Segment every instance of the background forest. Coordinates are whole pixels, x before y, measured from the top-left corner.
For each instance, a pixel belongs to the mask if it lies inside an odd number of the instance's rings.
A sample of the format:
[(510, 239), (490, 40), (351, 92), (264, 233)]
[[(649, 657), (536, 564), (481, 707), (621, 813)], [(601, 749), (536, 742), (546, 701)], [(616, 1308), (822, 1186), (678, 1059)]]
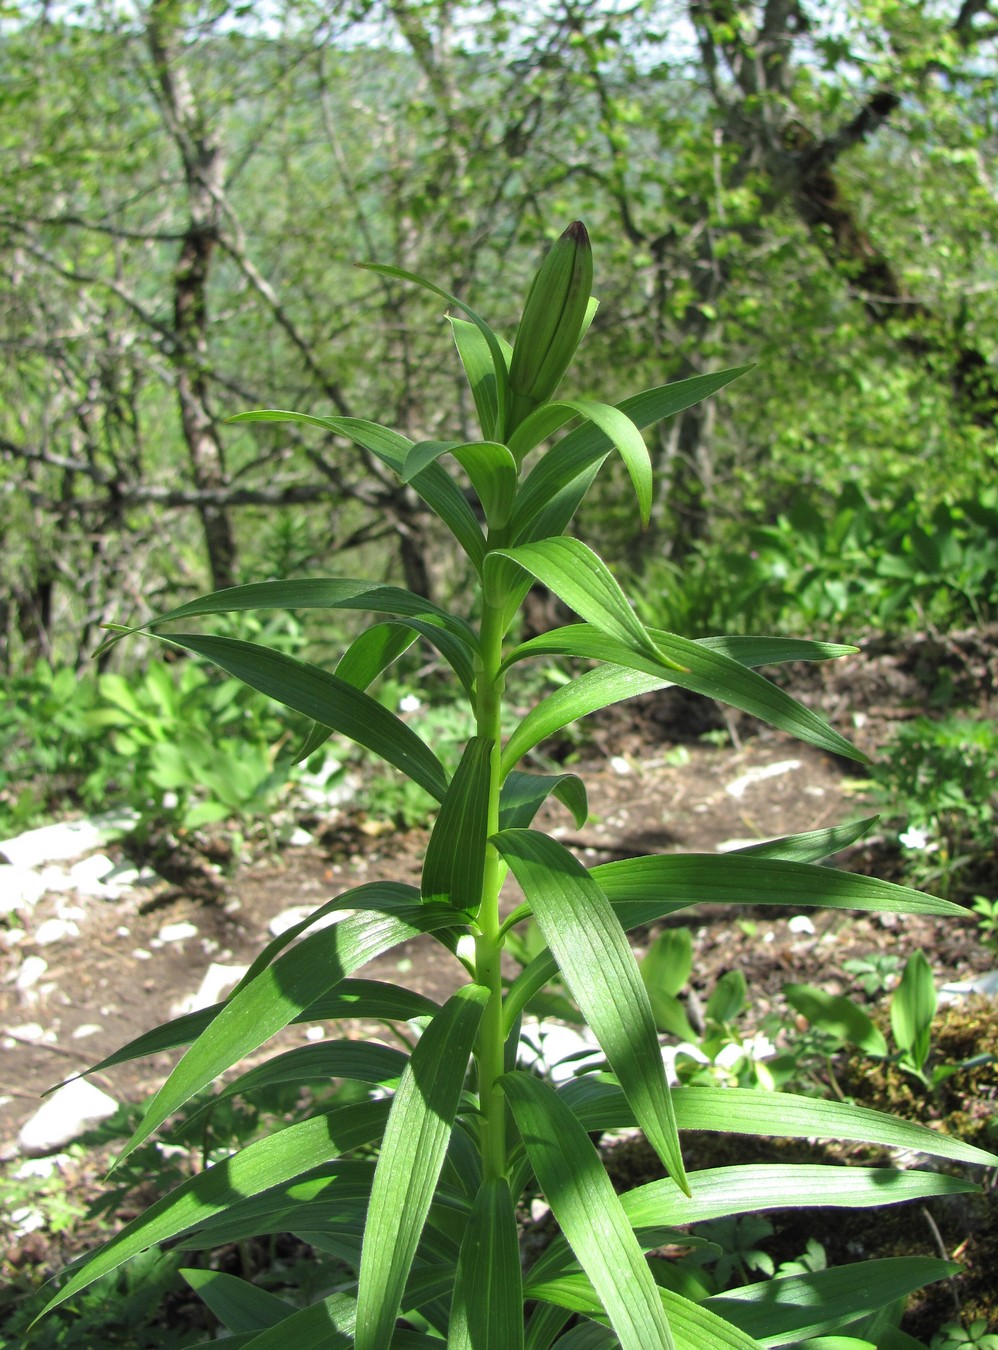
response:
[(321, 432), (224, 425), (231, 413), (259, 404), (370, 417), (414, 437), (468, 436), (471, 427), (438, 424), (460, 385), (459, 366), (438, 361), (439, 303), (419, 290), (352, 266), (369, 259), (417, 270), (511, 325), (532, 260), (572, 217), (585, 218), (599, 254), (601, 307), (575, 379), (596, 398), (686, 375), (753, 362), (753, 375), (663, 426), (652, 447), (663, 482), (650, 531), (637, 539), (611, 482), (584, 518), (586, 537), (654, 599), (658, 620), (687, 632), (793, 623), (837, 631), (987, 619), (998, 577), (994, 475), (996, 407), (996, 15), (987, 0), (921, 4), (721, 0), (512, 4), (449, 1), (7, 4), (0, 47), (2, 108), (0, 516), (0, 665), (8, 678), (46, 661), (82, 665), (104, 620), (132, 622), (211, 585), (320, 571), (334, 551), (364, 550), (366, 567), (435, 596), (462, 582), (409, 489)]

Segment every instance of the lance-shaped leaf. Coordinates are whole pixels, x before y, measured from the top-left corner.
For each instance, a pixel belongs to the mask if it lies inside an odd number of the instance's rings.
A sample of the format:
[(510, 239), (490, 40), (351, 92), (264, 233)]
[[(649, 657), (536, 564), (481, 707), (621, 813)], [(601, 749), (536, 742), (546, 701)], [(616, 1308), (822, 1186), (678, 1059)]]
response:
[(371, 1142), (381, 1134), (388, 1112), (388, 1102), (366, 1102), (338, 1107), (295, 1124), (252, 1143), (239, 1152), (192, 1177), (146, 1209), (86, 1260), (44, 1309), (46, 1313), (146, 1248), (169, 1240), (228, 1208), (237, 1199), (257, 1194), (343, 1153)]
[(373, 625), (358, 635), (341, 655), (334, 668), (334, 673), (340, 678), (360, 689), (364, 690), (412, 645), (417, 635), (416, 630), (405, 624), (387, 622)]
[(230, 638), (180, 633), (160, 640), (207, 657), (236, 678), (318, 723), (336, 730), (397, 768), (436, 799), (441, 801), (446, 791), (447, 775), (438, 758), (413, 730), (372, 697), (329, 672), (263, 646)]
[(580, 415), (600, 429), (623, 459), (634, 488), (642, 524), (648, 525), (652, 501), (653, 475), (650, 455), (640, 432), (631, 419), (620, 409), (604, 403), (588, 400), (562, 400), (542, 405), (515, 430), (509, 441), (509, 448), (517, 462), (574, 416)]
[[(401, 474), (406, 454), (413, 442), (388, 428), (360, 419), (341, 417), (318, 417), (286, 410), (255, 410), (230, 417), (231, 422), (269, 421), (298, 423), (319, 427), (347, 438), (368, 451), (397, 474)], [(432, 464), (413, 480), (412, 487), (453, 534), (479, 573), (485, 553), (485, 542), (475, 515), (458, 486), (440, 465)]]
[(472, 914), (481, 905), (488, 828), (493, 740), (473, 736), (468, 742), (443, 801), (431, 834), (422, 869), (421, 893), (425, 901), (443, 901)]
[(124, 1158), (183, 1103), (283, 1027), (347, 975), (376, 956), (418, 935), (461, 923), (462, 916), (446, 906), (421, 906), (388, 914), (359, 913), (303, 939), (230, 998), (213, 1021), (194, 1042), (146, 1108), (141, 1121), (119, 1156)]
[(455, 1281), (447, 1346), (449, 1350), (523, 1350), (523, 1299), (516, 1215), (508, 1183), (501, 1178), (482, 1182), (468, 1218)]
[[(497, 391), (494, 361), (490, 345), (476, 325), (466, 320), (450, 317), (455, 343), (472, 391), (483, 436), (494, 436), (500, 421), (500, 402)], [(512, 347), (500, 336), (495, 336), (508, 370)]]
[(505, 777), (500, 796), (500, 829), (529, 827), (543, 802), (550, 796), (556, 797), (571, 813), (577, 830), (583, 827), (588, 817), (588, 799), (584, 781), (576, 775), (568, 773), (545, 775), (514, 771)]
[[(511, 536), (518, 543), (560, 534), (571, 520), (603, 461), (612, 451), (613, 445), (606, 433), (592, 423), (572, 431), (538, 462), (521, 489), (511, 523)], [(656, 387), (621, 402), (617, 408), (639, 429), (646, 428), (689, 407), (722, 388), (747, 370), (747, 366)]]
[[(979, 1188), (961, 1179), (926, 1171), (809, 1164), (798, 1165), (756, 1164), (703, 1170), (689, 1175), (692, 1196), (681, 1195), (669, 1181), (655, 1181), (638, 1187), (620, 1196), (622, 1207), (643, 1248), (649, 1250), (662, 1244), (661, 1231), (735, 1215), (800, 1208), (804, 1196), (816, 1208), (863, 1209), (932, 1197), (972, 1193)], [(574, 1262), (568, 1242), (557, 1237), (532, 1267), (523, 1287), (526, 1297), (533, 1297), (538, 1287), (572, 1269)]]
[[(613, 666), (605, 666), (581, 674), (542, 699), (515, 728), (503, 751), (502, 770), (504, 774), (541, 741), (572, 722), (602, 708), (638, 695), (667, 688), (674, 682), (670, 675), (651, 675), (638, 670)], [(750, 667), (800, 659), (817, 660), (846, 654), (856, 649), (795, 639), (722, 637), (696, 639), (697, 644)]]
[[(813, 906), (874, 912), (921, 913), (957, 918), (962, 908), (950, 902), (877, 879), (781, 859), (746, 851), (722, 855), (675, 854), (649, 856), (600, 865), (590, 872), (612, 905), (620, 925), (627, 931), (699, 903), (788, 905), (797, 908)], [(557, 963), (550, 951), (538, 953), (515, 979), (504, 1002), (507, 1027), (557, 971)], [(518, 908), (504, 921), (506, 930), (532, 913), (530, 904)], [(792, 854), (792, 840), (779, 851)]]
[[(433, 1015), (440, 1006), (424, 996), (399, 986), (369, 980), (346, 979), (291, 1020), (293, 1024), (330, 1020), (371, 1018), (388, 1021), (406, 1021)], [(94, 1073), (119, 1064), (189, 1044), (209, 1026), (224, 1005), (221, 1001), (206, 1008), (176, 1018), (138, 1037), (92, 1066), (85, 1073)]]
[(504, 664), (508, 666), (527, 657), (557, 655), (593, 659), (642, 672), (733, 706), (824, 750), (860, 762), (867, 762), (867, 757), (831, 728), (825, 720), (753, 670), (702, 644), (657, 630), (649, 630), (648, 639), (661, 654), (657, 659), (589, 624), (564, 626), (525, 642), (509, 653)]
[(458, 990), (434, 1018), (414, 1050), (394, 1098), (372, 1186), (359, 1273), (356, 1350), (380, 1350), (389, 1343), (412, 1262), (445, 1157), (475, 1037), (490, 991), (473, 983)]
[(178, 1272), (210, 1309), (227, 1330), (237, 1333), (262, 1331), (290, 1317), (295, 1310), (290, 1304), (245, 1280), (217, 1271), (194, 1269), (182, 1269)]
[(484, 340), (492, 360), (495, 383), (498, 414), (494, 426), (485, 430), (485, 434), (499, 441), (504, 440), (504, 429), (503, 425), (508, 385), (507, 345), (503, 344), (486, 321), (461, 300), (422, 276), (407, 271), (390, 265), (367, 263), (358, 266), (381, 275), (410, 282), (444, 299), (450, 304), (461, 310), (474, 325)]
[(278, 1055), (248, 1071), (226, 1085), (219, 1093), (204, 1104), (202, 1110), (212, 1111), (220, 1101), (236, 1095), (246, 1095), (278, 1083), (326, 1083), (332, 1079), (343, 1079), (379, 1085), (392, 1085), (406, 1068), (407, 1056), (399, 1050), (375, 1042), (345, 1040), (341, 1041), (324, 1041), (296, 1048)]
[[(832, 1138), (906, 1150), (990, 1168), (998, 1161), (995, 1154), (917, 1123), (848, 1103), (820, 1100), (783, 1092), (688, 1086), (673, 1093), (678, 1128), (782, 1138)], [(587, 1131), (634, 1128), (635, 1119), (618, 1085), (590, 1076), (568, 1082), (559, 1091)]]
[[(596, 630), (625, 647), (643, 655), (660, 672), (682, 668), (661, 652), (635, 613), (621, 588), (606, 565), (593, 550), (579, 540), (568, 537), (557, 537), (490, 553), (486, 561), (486, 585), (493, 557), (508, 559), (535, 577)], [(514, 651), (509, 660), (517, 660), (528, 643)]]
[(507, 524), (512, 508), (516, 490), (518, 474), (516, 462), (506, 445), (492, 441), (476, 442), (451, 442), (428, 441), (415, 444), (408, 453), (403, 474), (403, 481), (408, 482), (427, 465), (446, 453), (451, 453), (466, 472), (481, 503), (490, 528), (501, 528)]
[(685, 1189), (685, 1175), (676, 1126), (650, 1002), (625, 934), (608, 900), (581, 864), (558, 842), (533, 830), (505, 830), (492, 840), (515, 874), (571, 992), (608, 1059), (647, 1136), (677, 1184)]
[(868, 1260), (805, 1275), (782, 1277), (734, 1289), (708, 1299), (704, 1305), (770, 1346), (794, 1346), (806, 1339), (850, 1324), (910, 1294), (929, 1283), (954, 1275), (962, 1268), (954, 1262), (924, 1257), (906, 1257)]
[(245, 1341), (238, 1350), (287, 1350), (291, 1346), (296, 1350), (348, 1350), (353, 1344), (353, 1330), (356, 1316), (355, 1299), (345, 1293), (336, 1293), (306, 1308), (298, 1310), (272, 1327)]
[(549, 1085), (524, 1073), (514, 1071), (501, 1079), (534, 1174), (561, 1228), (587, 1274), (624, 1350), (647, 1350), (651, 1346), (673, 1350), (674, 1343), (657, 1288), (597, 1151), (576, 1119)]

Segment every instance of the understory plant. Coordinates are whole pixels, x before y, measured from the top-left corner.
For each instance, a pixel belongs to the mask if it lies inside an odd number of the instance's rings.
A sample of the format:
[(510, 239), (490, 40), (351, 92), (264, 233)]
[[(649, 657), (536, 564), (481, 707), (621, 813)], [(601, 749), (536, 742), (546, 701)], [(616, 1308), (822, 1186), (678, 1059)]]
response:
[[(640, 430), (712, 394), (741, 372), (730, 370), (644, 391), (614, 406), (555, 394), (594, 313), (590, 239), (576, 222), (552, 246), (532, 282), (512, 348), (465, 304), (418, 277), (384, 266), (377, 271), (427, 287), (457, 312), (450, 322), (480, 422), (481, 438), (414, 442), (372, 421), (274, 411), (241, 414), (241, 420), (296, 421), (355, 443), (410, 485), (467, 556), (477, 582), (462, 614), (395, 586), (342, 577), (249, 584), (191, 601), (161, 616), (149, 629), (205, 616), (279, 608), (365, 611), (373, 618), (330, 671), (241, 638), (172, 630), (163, 641), (215, 664), (313, 722), (303, 756), (336, 731), (375, 753), (439, 803), (418, 886), (377, 880), (346, 890), (265, 947), (226, 1002), (173, 1020), (134, 1041), (99, 1067), (179, 1046), (188, 1046), (122, 1150), (125, 1158), (186, 1103), (291, 1023), (321, 1024), (330, 1035), (259, 1062), (218, 1089), (247, 1096), (283, 1081), (307, 1086), (351, 1079), (377, 1088), (362, 1099), (316, 1106), (181, 1183), (70, 1272), (50, 1307), (157, 1243), (204, 1251), (264, 1233), (293, 1232), (344, 1263), (341, 1284), (302, 1308), (209, 1267), (191, 1268), (187, 1278), (233, 1334), (223, 1344), (253, 1348), (450, 1346), (453, 1350), (503, 1350), (621, 1346), (631, 1350), (748, 1350), (759, 1345), (888, 1346), (889, 1311), (912, 1290), (957, 1270), (952, 1262), (922, 1256), (787, 1273), (709, 1296), (664, 1254), (697, 1246), (696, 1224), (803, 1205), (869, 1207), (974, 1190), (969, 1180), (924, 1166), (738, 1165), (688, 1171), (681, 1142), (685, 1131), (859, 1140), (977, 1166), (995, 1162), (986, 1152), (884, 1114), (780, 1092), (708, 1085), (669, 1087), (649, 995), (626, 932), (697, 904), (821, 906), (960, 916), (957, 906), (893, 885), (816, 865), (863, 833), (864, 822), (780, 839), (733, 854), (648, 856), (587, 868), (534, 818), (551, 798), (584, 823), (587, 788), (575, 774), (530, 772), (530, 752), (559, 729), (616, 701), (675, 685), (732, 705), (833, 754), (861, 758), (831, 727), (756, 671), (777, 661), (829, 658), (854, 649), (806, 640), (715, 636), (695, 641), (641, 623), (607, 565), (567, 529), (602, 465), (615, 452), (625, 461), (642, 522), (650, 517), (653, 468)], [(474, 716), (474, 729), (452, 774), (411, 724), (366, 691), (416, 639), (429, 643), (446, 661)], [(518, 1066), (521, 1020), (557, 974), (606, 1057), (560, 1087)], [(401, 985), (359, 977), (365, 962), (423, 935), (453, 972), (456, 992), (441, 1005)], [(618, 1195), (591, 1136), (638, 1126), (660, 1158), (664, 1177)], [(548, 691), (503, 735), (506, 689), (526, 662), (578, 661), (577, 677)], [(535, 581), (551, 590), (579, 620), (523, 641), (516, 635), (519, 607)], [(338, 1018), (415, 1025), (420, 1035), (406, 1050), (336, 1033)], [(521, 1260), (520, 1219), (540, 1197), (552, 1213), (557, 1232), (532, 1266)], [(544, 942), (520, 971), (507, 975), (503, 949), (532, 918)]]

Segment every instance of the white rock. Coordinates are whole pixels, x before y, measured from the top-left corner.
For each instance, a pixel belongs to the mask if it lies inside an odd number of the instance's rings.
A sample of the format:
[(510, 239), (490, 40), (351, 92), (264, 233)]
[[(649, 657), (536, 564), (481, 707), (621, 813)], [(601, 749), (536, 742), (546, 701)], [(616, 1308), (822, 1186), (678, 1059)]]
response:
[(533, 1019), (525, 1019), (522, 1028), (523, 1037), (519, 1050), (519, 1064), (524, 1067), (537, 1067), (553, 1084), (560, 1084), (568, 1081), (595, 1056), (603, 1057), (603, 1053), (592, 1033), (585, 1027), (578, 1029), (551, 1022), (540, 1023)]
[(115, 888), (119, 893), (123, 893), (136, 886), (150, 886), (156, 884), (159, 879), (156, 873), (150, 868), (146, 867), (138, 868), (131, 864), (123, 863), (113, 867), (103, 878), (104, 884)]
[(177, 1016), (209, 1007), (218, 1002), (231, 990), (246, 973), (248, 966), (240, 965), (225, 965), (213, 962), (209, 966), (196, 993), (182, 1000), (171, 1009), (172, 1015)]
[(628, 776), (631, 772), (631, 767), (627, 759), (622, 756), (612, 756), (609, 761), (609, 765), (613, 772), (619, 776)]
[(801, 760), (794, 759), (751, 768), (745, 773), (726, 785), (725, 791), (734, 798), (739, 799), (743, 796), (747, 789), (757, 783), (795, 771), (801, 767)]
[(15, 987), (21, 991), (29, 989), (40, 981), (48, 969), (48, 963), (40, 956), (29, 956), (22, 962), (15, 979)]
[(41, 875), (30, 868), (20, 865), (0, 864), (0, 914), (11, 913), (19, 909), (31, 909), (45, 892), (45, 884)]
[(152, 952), (142, 948), (138, 948), (133, 950), (131, 954), (134, 959), (140, 961), (147, 961), (152, 959)]
[(103, 1029), (100, 1024), (89, 1024), (85, 1023), (77, 1027), (72, 1033), (72, 1039), (82, 1039), (98, 1033)]
[(58, 918), (52, 918), (42, 922), (34, 933), (34, 940), (40, 947), (63, 941), (69, 938), (78, 937), (80, 931), (78, 925), (74, 921)]
[(18, 1136), (18, 1144), (21, 1151), (31, 1157), (50, 1153), (73, 1140), (90, 1127), (115, 1114), (119, 1106), (111, 1097), (83, 1079), (78, 1079), (64, 1085), (51, 1095), (22, 1128)]
[(296, 827), (292, 832), (287, 841), (288, 845), (292, 847), (306, 847), (314, 842), (314, 836), (302, 827)]
[(138, 813), (130, 811), (119, 811), (76, 821), (59, 823), (42, 827), (0, 842), (0, 852), (10, 864), (31, 867), (61, 860), (80, 857), (129, 832), (138, 818)]
[(181, 942), (197, 936), (199, 930), (194, 924), (187, 921), (182, 921), (163, 925), (159, 931), (158, 938), (160, 943), (166, 943)]
[(43, 1027), (37, 1023), (29, 1023), (21, 1025), (7, 1028), (7, 1031), (10, 1036), (23, 1040), (30, 1041), (41, 1041), (45, 1035)]
[(107, 879), (114, 870), (114, 863), (106, 855), (97, 853), (83, 859), (71, 866), (70, 873), (74, 889), (82, 894), (107, 899), (118, 899), (119, 891), (117, 887), (109, 883)]
[(998, 998), (998, 970), (993, 970), (973, 979), (948, 983), (939, 990), (939, 1002), (948, 1003), (959, 1001), (974, 994)]
[[(315, 910), (315, 906), (294, 906), (277, 913), (268, 923), (268, 931), (275, 937), (280, 936), (309, 917)], [(334, 925), (355, 911), (343, 909), (331, 911), (313, 924), (306, 930), (309, 934)]]
[(806, 915), (795, 915), (788, 921), (788, 927), (790, 932), (796, 934), (806, 934), (811, 935), (815, 933), (815, 927), (811, 919)]

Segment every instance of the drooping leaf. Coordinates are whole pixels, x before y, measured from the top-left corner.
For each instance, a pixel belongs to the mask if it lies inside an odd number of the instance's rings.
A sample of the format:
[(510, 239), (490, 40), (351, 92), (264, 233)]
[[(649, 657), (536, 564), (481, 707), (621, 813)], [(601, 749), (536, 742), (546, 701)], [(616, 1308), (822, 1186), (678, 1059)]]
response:
[(807, 1337), (835, 1330), (932, 1282), (958, 1273), (959, 1264), (934, 1258), (904, 1257), (869, 1260), (803, 1275), (782, 1277), (734, 1289), (708, 1299), (704, 1306), (720, 1314), (770, 1346), (795, 1345)]
[(490, 991), (472, 983), (458, 990), (430, 1023), (413, 1052), (393, 1101), (372, 1186), (359, 1274), (356, 1339), (357, 1350), (380, 1350), (389, 1342), (413, 1258), (443, 1163), (474, 1041)]
[(850, 759), (866, 763), (866, 756), (835, 731), (819, 715), (752, 670), (722, 654), (690, 640), (656, 630), (649, 630), (649, 637), (662, 655), (657, 660), (587, 624), (566, 626), (523, 643), (506, 656), (506, 665), (531, 657), (556, 655), (593, 659), (636, 670), (733, 706), (820, 748)]
[[(964, 1141), (892, 1115), (845, 1103), (764, 1090), (700, 1086), (677, 1089), (672, 1093), (679, 1129), (706, 1130), (779, 1138), (833, 1138), (913, 1151), (978, 1166), (993, 1167), (998, 1161), (996, 1155)], [(589, 1075), (566, 1084), (558, 1091), (578, 1116), (587, 1131), (633, 1128), (636, 1121), (619, 1086)]]
[[(412, 442), (388, 428), (360, 419), (341, 417), (318, 417), (286, 410), (254, 410), (231, 417), (230, 422), (272, 421), (277, 422), (292, 422), (315, 426), (341, 435), (367, 450), (394, 472), (401, 475), (405, 456)], [(485, 541), (475, 515), (458, 486), (440, 465), (432, 464), (413, 480), (412, 487), (449, 529), (479, 573), (485, 553)]]
[[(584, 673), (546, 696), (523, 718), (510, 737), (502, 757), (503, 773), (507, 772), (534, 746), (567, 725), (602, 708), (638, 695), (667, 688), (674, 682), (669, 674), (650, 675), (638, 670), (613, 666), (604, 666)], [(835, 649), (829, 644), (819, 644), (792, 639), (725, 638), (697, 639), (697, 644), (751, 667), (797, 659), (825, 659), (854, 649)]]
[(561, 1228), (594, 1287), (624, 1350), (646, 1350), (652, 1346), (674, 1350), (674, 1343), (658, 1291), (598, 1153), (572, 1113), (562, 1103), (549, 1085), (522, 1072), (513, 1072), (501, 1080), (536, 1178)]
[(380, 1135), (389, 1110), (387, 1102), (365, 1102), (332, 1109), (262, 1138), (186, 1181), (144, 1211), (95, 1251), (46, 1305), (45, 1314), (143, 1250), (166, 1241), (229, 1207), (235, 1199), (255, 1194), (306, 1171), (334, 1157), (368, 1143)]
[(446, 791), (447, 775), (438, 758), (412, 729), (370, 696), (331, 673), (264, 646), (235, 639), (191, 634), (178, 634), (161, 640), (204, 656), (245, 683), (320, 724), (333, 728), (394, 766), (439, 801)]
[(351, 972), (383, 952), (420, 934), (461, 923), (462, 916), (447, 906), (422, 906), (398, 909), (394, 914), (361, 912), (306, 937), (234, 994), (191, 1046), (147, 1106), (142, 1119), (118, 1158), (124, 1158), (190, 1097), (273, 1035)]
[[(622, 1208), (645, 1250), (662, 1245), (661, 1231), (735, 1215), (800, 1208), (804, 1196), (808, 1204), (820, 1208), (864, 1209), (938, 1196), (970, 1193), (978, 1189), (970, 1183), (934, 1172), (815, 1164), (797, 1165), (760, 1164), (717, 1168), (689, 1174), (691, 1196), (682, 1195), (669, 1181), (651, 1182), (620, 1195)], [(573, 1257), (567, 1240), (557, 1237), (532, 1267), (524, 1284), (525, 1297), (534, 1297), (536, 1288), (572, 1269)]]
[[(517, 543), (558, 535), (566, 528), (603, 461), (614, 449), (608, 436), (594, 424), (588, 424), (570, 433), (538, 462), (521, 489), (510, 527), (512, 539)], [(748, 366), (660, 386), (622, 401), (617, 407), (639, 429), (650, 426), (689, 407), (717, 391), (746, 371)]]
[(470, 442), (449, 442), (428, 441), (415, 444), (408, 453), (402, 480), (407, 483), (428, 464), (434, 462), (445, 453), (452, 454), (467, 474), (480, 501), (490, 528), (498, 529), (506, 525), (512, 510), (518, 479), (517, 463), (505, 445), (492, 441)]
[(520, 424), (510, 438), (510, 449), (518, 462), (528, 452), (562, 426), (571, 416), (580, 415), (600, 429), (624, 461), (636, 494), (641, 522), (646, 526), (650, 517), (653, 483), (651, 459), (643, 438), (632, 420), (620, 409), (607, 404), (590, 400), (562, 400), (544, 404)]
[(545, 775), (514, 771), (507, 776), (502, 787), (500, 799), (500, 829), (525, 828), (531, 825), (538, 809), (549, 796), (553, 796), (570, 810), (577, 830), (583, 827), (588, 817), (588, 800), (584, 781), (576, 775), (568, 773)]
[(613, 1068), (650, 1142), (678, 1185), (685, 1188), (683, 1163), (651, 1005), (631, 949), (609, 902), (581, 864), (558, 842), (533, 830), (505, 830), (492, 840), (516, 876), (571, 992)]
[[(494, 567), (493, 558), (505, 558), (530, 573), (596, 630), (645, 656), (649, 662), (660, 665), (662, 674), (674, 664), (659, 651), (608, 568), (593, 550), (578, 539), (562, 536), (489, 553), (485, 567), (485, 583), (488, 588), (490, 571)], [(533, 646), (528, 641), (510, 655), (508, 661), (520, 660), (520, 654)]]

